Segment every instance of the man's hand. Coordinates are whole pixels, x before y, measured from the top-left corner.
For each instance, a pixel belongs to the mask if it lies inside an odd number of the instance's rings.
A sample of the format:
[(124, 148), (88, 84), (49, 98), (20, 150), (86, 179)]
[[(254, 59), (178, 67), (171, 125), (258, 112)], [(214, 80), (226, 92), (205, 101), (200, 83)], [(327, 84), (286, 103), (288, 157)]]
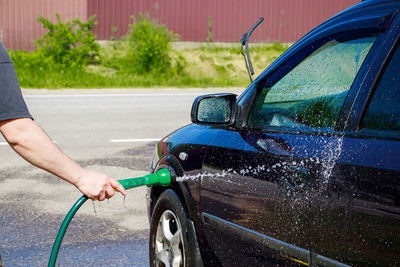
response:
[(87, 170), (83, 170), (83, 173), (79, 176), (77, 181), (76, 186), (82, 193), (88, 197), (93, 200), (97, 200), (102, 201), (106, 199), (111, 198), (115, 194), (115, 190), (119, 191), (125, 196), (127, 192), (123, 186), (119, 182), (112, 178), (102, 173)]

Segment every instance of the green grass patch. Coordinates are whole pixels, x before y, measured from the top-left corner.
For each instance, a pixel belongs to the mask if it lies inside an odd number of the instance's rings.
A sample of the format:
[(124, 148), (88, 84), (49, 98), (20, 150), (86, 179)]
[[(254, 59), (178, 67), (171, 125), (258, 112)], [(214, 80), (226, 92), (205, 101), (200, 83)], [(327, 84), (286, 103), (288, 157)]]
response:
[[(197, 48), (171, 49), (169, 55), (171, 64), (166, 72), (147, 72), (137, 73), (135, 63), (129, 55), (129, 46), (126, 41), (109, 42), (99, 49), (99, 56), (95, 63), (82, 66), (57, 65), (41, 54), (34, 51), (30, 53), (23, 51), (10, 51), (21, 86), (27, 88), (48, 88), (52, 89), (63, 88), (108, 88), (163, 87), (243, 87), (249, 85), (249, 80), (239, 45), (229, 48), (221, 47), (211, 44)], [(255, 78), (275, 59), (289, 47), (285, 44), (273, 43), (274, 44), (250, 45), (250, 52), (256, 73)]]

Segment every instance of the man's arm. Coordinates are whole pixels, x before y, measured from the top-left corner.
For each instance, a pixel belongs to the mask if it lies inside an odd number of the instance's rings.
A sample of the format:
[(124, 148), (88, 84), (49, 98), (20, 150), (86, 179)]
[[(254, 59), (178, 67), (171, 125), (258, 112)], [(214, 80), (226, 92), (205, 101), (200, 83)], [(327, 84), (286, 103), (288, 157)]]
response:
[(0, 121), (0, 131), (13, 149), (21, 156), (30, 163), (55, 175), (69, 182), (77, 187), (85, 195), (94, 200), (102, 200), (112, 197), (115, 193), (114, 189), (119, 190), (124, 196), (127, 192), (120, 183), (104, 174), (84, 169), (60, 150), (42, 129), (30, 118), (21, 118), (4, 121)]

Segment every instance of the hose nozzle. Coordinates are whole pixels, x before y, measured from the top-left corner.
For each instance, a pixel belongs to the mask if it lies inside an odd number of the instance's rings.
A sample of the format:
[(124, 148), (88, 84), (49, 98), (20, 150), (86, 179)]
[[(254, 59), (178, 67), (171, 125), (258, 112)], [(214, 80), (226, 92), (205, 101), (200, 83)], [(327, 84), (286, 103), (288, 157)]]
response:
[(168, 168), (164, 168), (159, 170), (155, 173), (146, 175), (142, 177), (128, 178), (129, 179), (118, 180), (119, 183), (126, 189), (128, 189), (136, 187), (143, 185), (145, 185), (149, 186), (157, 184), (162, 185), (168, 185), (176, 181), (176, 174), (173, 168), (169, 167)]

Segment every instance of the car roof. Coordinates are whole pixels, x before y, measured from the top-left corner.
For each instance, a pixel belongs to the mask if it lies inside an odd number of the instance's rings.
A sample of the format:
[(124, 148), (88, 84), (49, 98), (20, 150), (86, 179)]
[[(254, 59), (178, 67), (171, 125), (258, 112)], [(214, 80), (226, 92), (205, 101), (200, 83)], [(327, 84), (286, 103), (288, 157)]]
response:
[(378, 5), (394, 3), (400, 3), (400, 0), (361, 0), (361, 2), (350, 7), (341, 12), (334, 16), (330, 19), (326, 20), (328, 21), (336, 17), (355, 10), (359, 9), (373, 6)]
[(308, 35), (311, 35), (316, 32), (322, 28), (323, 28), (333, 20), (335, 20), (339, 18), (340, 17), (345, 17), (347, 14), (360, 11), (363, 12), (364, 9), (370, 9), (374, 7), (383, 7), (386, 5), (395, 4), (400, 4), (400, 0), (365, 0), (348, 8), (328, 19), (313, 29), (307, 34), (302, 38), (299, 41)]

